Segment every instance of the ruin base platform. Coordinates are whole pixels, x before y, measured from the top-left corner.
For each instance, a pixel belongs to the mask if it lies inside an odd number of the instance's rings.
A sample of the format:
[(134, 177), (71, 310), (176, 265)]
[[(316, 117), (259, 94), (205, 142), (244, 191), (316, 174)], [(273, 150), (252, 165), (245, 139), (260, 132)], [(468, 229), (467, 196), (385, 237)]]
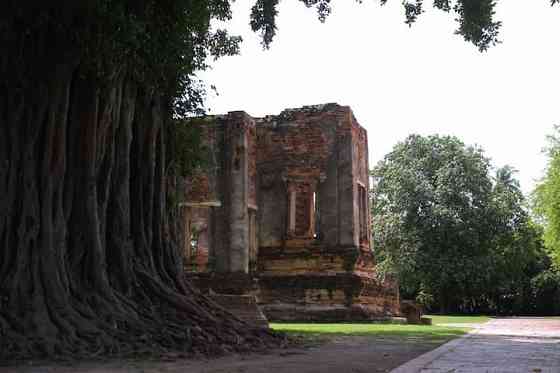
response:
[(392, 322), (403, 323), (407, 320), (400, 317), (398, 291), (395, 287), (380, 283), (375, 279), (365, 277), (354, 274), (338, 274), (332, 275), (310, 274), (290, 276), (264, 276), (259, 279), (259, 290), (258, 297), (260, 307), (269, 321), (298, 322)]

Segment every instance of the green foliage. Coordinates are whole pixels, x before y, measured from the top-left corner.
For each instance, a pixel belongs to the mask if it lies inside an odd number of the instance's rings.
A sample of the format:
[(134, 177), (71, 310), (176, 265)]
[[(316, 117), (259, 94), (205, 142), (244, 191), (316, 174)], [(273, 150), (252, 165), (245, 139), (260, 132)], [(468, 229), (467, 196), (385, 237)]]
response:
[(175, 175), (183, 177), (191, 176), (196, 168), (206, 165), (207, 160), (207, 150), (201, 139), (202, 131), (201, 122), (204, 119), (194, 118), (180, 119), (175, 121), (174, 136), (170, 139), (173, 153), (171, 166)]
[(497, 22), (493, 21), (495, 13), (494, 9), (496, 4), (495, 0), (479, 0), (475, 1), (469, 0), (463, 0), (456, 3), (454, 9), (458, 16), (459, 27), (456, 33), (463, 36), (465, 40), (474, 44), (478, 47), (480, 51), (485, 51), (488, 47), (499, 43), (498, 36), (499, 30), (501, 26), (501, 22)]
[(434, 296), (424, 289), (421, 288), (416, 295), (415, 300), (417, 303), (423, 307), (423, 309), (429, 309), (434, 303)]
[[(459, 25), (456, 34), (462, 35), (465, 40), (474, 44), (481, 51), (485, 51), (488, 47), (499, 43), (498, 34), (502, 22), (494, 21), (496, 0), (434, 0), (433, 6), (448, 13), (453, 12)], [(261, 34), (263, 47), (268, 48), (276, 34), (276, 18), (278, 14), (278, 9), (279, 0), (257, 0), (252, 9), (250, 24), (253, 30)], [(403, 0), (403, 4), (406, 24), (412, 25), (424, 11), (423, 0)], [(331, 11), (331, 0), (299, 0), (308, 7), (316, 7), (320, 22), (324, 22)], [(388, 0), (381, 0), (382, 5), (386, 4)], [(359, 4), (363, 0), (356, 0)]]
[(544, 235), (545, 245), (554, 259), (555, 264), (560, 270), (560, 140), (559, 136), (560, 126), (555, 126), (554, 134), (548, 137), (549, 146), (546, 150), (548, 157), (548, 163), (545, 175), (538, 185), (533, 193), (533, 203), (534, 211), (543, 223), (544, 227)]
[(458, 290), (465, 291), (464, 284), (481, 275), (477, 268), (477, 260), (484, 257), (492, 240), (494, 224), (489, 224), (490, 213), (489, 208), (492, 185), (488, 173), (490, 164), (479, 149), (466, 146), (456, 138), (435, 136), (427, 137), (412, 135), (396, 146), (374, 170), (375, 188), (373, 208), (374, 224), (374, 243), (381, 263), (386, 262), (386, 267), (397, 271), (405, 294), (414, 294), (422, 287), (430, 294), (438, 297), (441, 303), (443, 297), (450, 298), (458, 295)]
[(533, 277), (529, 287), (532, 298), (542, 300), (533, 306), (538, 309), (547, 308), (554, 308), (556, 313), (560, 313), (560, 147), (559, 126), (555, 126), (553, 134), (548, 136), (548, 146), (545, 150), (548, 157), (548, 162), (544, 176), (532, 193), (533, 210), (544, 229), (544, 245), (553, 263), (537, 263), (543, 269)]
[(530, 294), (532, 299), (536, 300), (533, 305), (533, 306), (538, 314), (543, 314), (547, 313), (556, 315), (560, 314), (560, 272), (550, 268), (539, 273), (531, 279), (530, 288), (531, 293)]
[(532, 222), (526, 208), (526, 202), (512, 167), (506, 166), (497, 170), (495, 177), (491, 176), (490, 164), (480, 148), (470, 147), (453, 137), (411, 135), (403, 142), (398, 144), (374, 169), (375, 187), (372, 204), (374, 244), (381, 272), (394, 272), (399, 276), (402, 294), (406, 297), (415, 298), (428, 307), (432, 301), (445, 312), (452, 311), (475, 312), (485, 311), (505, 313), (518, 312), (537, 313), (538, 294), (531, 290), (531, 279), (549, 267), (546, 262), (548, 258), (542, 244), (540, 227)]
[(261, 36), (263, 46), (268, 47), (276, 34), (277, 27), (276, 26), (276, 19), (278, 12), (276, 8), (280, 0), (257, 0), (252, 8), (250, 24), (253, 31), (259, 32)]
[(542, 229), (531, 220), (526, 207), (526, 201), (520, 189), (519, 183), (514, 177), (515, 170), (507, 166), (497, 170), (493, 194), (493, 206), (497, 219), (495, 243), (490, 253), (488, 271), (490, 281), (485, 290), (494, 310), (500, 313), (539, 313), (535, 305), (541, 301), (534, 297), (530, 288), (531, 278), (549, 267), (549, 259), (543, 245), (542, 238)]
[(216, 57), (238, 53), (239, 37), (231, 37), (223, 30), (212, 30), (210, 24), (213, 19), (226, 20), (231, 17), (230, 0), (168, 0), (164, 1), (148, 0), (131, 1), (127, 0), (56, 1), (42, 2), (27, 0), (8, 0), (2, 7), (0, 18), (0, 42), (3, 52), (22, 55), (19, 63), (12, 65), (2, 64), (0, 73), (10, 73), (12, 88), (26, 81), (30, 83), (53, 70), (58, 65), (72, 62), (80, 66), (81, 73), (94, 76), (100, 85), (124, 75), (131, 78), (146, 90), (156, 89), (169, 99), (176, 114), (180, 116), (199, 110), (205, 93), (194, 77), (194, 71), (205, 69), (207, 57), (212, 56)]

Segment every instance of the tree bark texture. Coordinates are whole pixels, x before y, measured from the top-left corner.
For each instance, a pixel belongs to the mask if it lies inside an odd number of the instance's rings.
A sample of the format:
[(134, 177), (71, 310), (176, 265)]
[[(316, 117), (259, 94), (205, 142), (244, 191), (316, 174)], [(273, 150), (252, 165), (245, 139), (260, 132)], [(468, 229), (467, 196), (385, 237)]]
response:
[(194, 290), (183, 278), (181, 257), (173, 241), (176, 211), (167, 204), (167, 190), (172, 180), (166, 174), (166, 139), (169, 116), (164, 100), (156, 93), (147, 91), (120, 72), (102, 84), (80, 70), (79, 63), (60, 64), (42, 79), (22, 84), (19, 89), (0, 92), (0, 359), (73, 356), (88, 357), (103, 354), (155, 353), (171, 350), (210, 354), (277, 344), (279, 339), (268, 332), (251, 328)]

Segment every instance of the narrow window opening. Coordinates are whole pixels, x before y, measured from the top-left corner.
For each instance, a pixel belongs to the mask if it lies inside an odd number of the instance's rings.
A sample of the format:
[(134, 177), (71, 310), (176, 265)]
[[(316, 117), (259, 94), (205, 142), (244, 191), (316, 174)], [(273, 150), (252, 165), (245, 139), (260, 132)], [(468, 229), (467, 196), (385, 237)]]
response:
[(249, 263), (250, 271), (252, 272), (256, 271), (258, 251), (257, 246), (257, 238), (256, 215), (256, 211), (250, 208), (248, 212), (249, 214)]
[(312, 199), (312, 217), (313, 235), (313, 239), (317, 240), (318, 238), (319, 240), (319, 209), (317, 192), (313, 192)]
[(298, 239), (318, 239), (320, 235), (319, 228), (319, 204), (318, 195), (313, 184), (305, 182), (291, 183), (288, 195), (288, 207), (287, 230), (287, 234), (289, 238)]
[(189, 260), (191, 265), (194, 271), (195, 270), (196, 272), (197, 264), (197, 259), (199, 248), (199, 244), (200, 232), (197, 230), (193, 229), (191, 234), (190, 241), (190, 256)]
[(363, 185), (358, 185), (359, 211), (359, 225), (360, 233), (359, 231), (360, 238), (360, 242), (369, 242), (368, 235), (368, 228), (367, 226), (368, 222), (367, 199), (367, 194), (366, 189)]
[(297, 196), (296, 191), (291, 190), (289, 194), (289, 218), (288, 233), (292, 235), (295, 233), (296, 227), (296, 198)]
[(191, 254), (191, 239), (192, 235), (191, 226), (192, 226), (191, 209), (186, 206), (183, 211), (185, 217), (185, 221), (183, 241), (183, 265), (186, 269), (190, 264)]

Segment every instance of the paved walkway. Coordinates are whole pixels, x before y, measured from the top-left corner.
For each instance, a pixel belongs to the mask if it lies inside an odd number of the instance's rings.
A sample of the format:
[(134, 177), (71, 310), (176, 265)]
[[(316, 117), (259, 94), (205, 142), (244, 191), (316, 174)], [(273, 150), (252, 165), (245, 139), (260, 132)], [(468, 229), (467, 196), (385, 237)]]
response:
[(501, 373), (560, 373), (560, 318), (503, 318), (491, 320), (463, 338), (456, 339), (393, 370), (392, 373), (463, 373), (478, 372)]

